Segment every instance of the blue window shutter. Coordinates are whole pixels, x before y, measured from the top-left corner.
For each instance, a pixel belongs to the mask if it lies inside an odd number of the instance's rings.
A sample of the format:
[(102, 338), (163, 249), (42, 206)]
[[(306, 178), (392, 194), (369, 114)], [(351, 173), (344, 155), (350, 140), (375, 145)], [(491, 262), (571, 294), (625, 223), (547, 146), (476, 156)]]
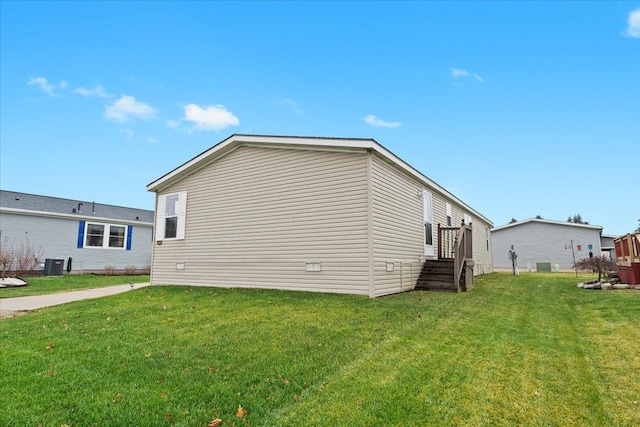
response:
[(131, 250), (132, 234), (132, 226), (128, 224), (127, 229), (126, 250)]
[(77, 248), (83, 248), (84, 241), (85, 225), (85, 221), (81, 220), (80, 222), (79, 220), (79, 227), (77, 244)]

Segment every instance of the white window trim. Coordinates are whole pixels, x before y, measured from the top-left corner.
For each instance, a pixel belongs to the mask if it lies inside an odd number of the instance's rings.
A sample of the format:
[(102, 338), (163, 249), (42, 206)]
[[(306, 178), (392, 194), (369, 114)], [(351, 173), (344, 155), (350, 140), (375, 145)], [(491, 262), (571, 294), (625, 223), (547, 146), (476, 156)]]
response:
[[(182, 192), (179, 192), (162, 195), (158, 195), (158, 199), (156, 215), (156, 241), (185, 240), (186, 215), (187, 191)], [(166, 202), (167, 197), (178, 195), (178, 204), (176, 237), (169, 238), (165, 237)]]
[[(128, 230), (129, 227), (127, 225), (117, 224), (112, 224), (96, 222), (92, 222), (86, 221), (85, 226), (83, 248), (92, 249), (98, 249), (121, 250), (126, 250), (127, 246)], [(97, 225), (104, 226), (103, 242), (102, 246), (94, 246), (88, 245), (89, 233), (89, 225)], [(112, 226), (124, 228), (125, 231), (123, 241), (123, 247), (113, 247), (109, 246), (110, 230)]]

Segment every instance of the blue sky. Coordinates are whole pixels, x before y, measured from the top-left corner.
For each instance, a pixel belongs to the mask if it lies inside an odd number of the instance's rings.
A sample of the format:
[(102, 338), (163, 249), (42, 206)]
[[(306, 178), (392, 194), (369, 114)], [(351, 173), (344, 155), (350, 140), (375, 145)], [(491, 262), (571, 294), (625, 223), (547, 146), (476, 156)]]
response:
[(640, 208), (640, 1), (572, 2), (25, 2), (0, 2), (0, 185), (1, 189), (151, 209), (154, 198), (145, 185), (234, 133), (373, 138), (490, 219), (497, 226), (535, 216), (562, 221), (577, 213), (592, 224), (604, 226), (604, 233), (618, 235), (637, 228)]

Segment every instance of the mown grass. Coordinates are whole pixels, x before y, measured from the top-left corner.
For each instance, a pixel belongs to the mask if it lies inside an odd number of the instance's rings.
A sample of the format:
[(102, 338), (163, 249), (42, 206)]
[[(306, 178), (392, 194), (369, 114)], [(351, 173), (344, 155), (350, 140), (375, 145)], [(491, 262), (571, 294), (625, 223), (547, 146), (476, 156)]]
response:
[[(576, 289), (575, 275), (533, 273), (520, 275), (494, 274), (477, 278), (475, 290), (461, 294), (414, 292), (374, 300), (353, 296), (257, 290), (169, 287), (149, 287), (102, 299), (77, 302), (0, 321), (2, 380), (0, 384), (0, 425), (87, 426), (205, 426), (216, 417), (224, 420), (223, 426), (280, 426), (325, 425), (350, 426), (392, 425), (397, 426), (459, 425), (590, 426), (640, 426), (640, 291), (588, 291)], [(237, 417), (238, 406), (248, 412)]]
[(0, 298), (7, 298), (25, 296), (31, 296), (49, 294), (77, 290), (103, 287), (131, 283), (142, 283), (149, 282), (149, 275), (121, 276), (103, 276), (87, 274), (74, 275), (30, 277), (26, 278), (28, 286), (4, 288), (0, 288)]

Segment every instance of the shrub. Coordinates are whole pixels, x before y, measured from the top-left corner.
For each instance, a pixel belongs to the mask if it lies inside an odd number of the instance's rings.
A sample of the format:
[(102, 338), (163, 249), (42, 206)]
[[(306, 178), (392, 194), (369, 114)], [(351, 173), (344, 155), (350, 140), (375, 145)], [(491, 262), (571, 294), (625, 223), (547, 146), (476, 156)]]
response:
[(137, 269), (136, 267), (131, 265), (128, 265), (124, 267), (124, 271), (125, 275), (131, 276), (137, 274)]
[(574, 264), (574, 268), (578, 270), (585, 271), (589, 271), (598, 272), (598, 281), (600, 281), (603, 273), (605, 274), (611, 272), (616, 271), (616, 263), (604, 257), (592, 257), (590, 258), (585, 258), (578, 261)]
[(146, 275), (150, 275), (151, 271), (151, 267), (150, 265), (143, 267), (143, 274)]
[(111, 265), (106, 265), (104, 268), (104, 272), (103, 274), (107, 276), (111, 276), (116, 275), (116, 267)]

